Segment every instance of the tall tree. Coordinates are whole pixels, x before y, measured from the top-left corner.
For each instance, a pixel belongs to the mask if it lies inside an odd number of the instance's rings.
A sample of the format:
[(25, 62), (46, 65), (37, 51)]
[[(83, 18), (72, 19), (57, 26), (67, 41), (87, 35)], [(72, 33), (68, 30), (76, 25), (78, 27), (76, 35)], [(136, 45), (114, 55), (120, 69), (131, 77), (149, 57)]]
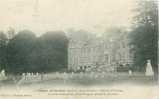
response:
[(35, 33), (30, 32), (32, 31), (26, 30), (22, 30), (24, 31), (21, 31), (9, 41), (7, 48), (7, 63), (8, 63), (7, 67), (7, 71), (9, 71), (11, 73), (15, 73), (15, 74), (23, 72), (27, 72), (31, 71), (30, 67), (30, 62), (28, 60), (28, 56), (33, 49), (34, 47), (34, 43), (36, 38), (34, 34)]
[[(45, 33), (45, 34), (38, 38), (36, 47), (33, 55), (36, 55), (34, 56), (38, 58), (34, 58), (36, 63), (35, 63), (38, 67), (39, 65), (39, 70), (42, 72), (48, 72), (55, 71), (63, 69), (66, 69), (67, 67), (67, 51), (68, 41), (66, 36), (64, 32), (60, 31), (52, 31)], [(35, 53), (38, 53), (38, 57), (36, 56), (37, 54)]]
[(138, 2), (138, 6), (136, 10), (135, 10), (137, 14), (134, 18), (134, 22), (132, 31), (131, 35), (132, 41), (133, 46), (134, 44), (135, 56), (135, 65), (134, 65), (137, 70), (144, 71), (145, 69), (146, 60), (150, 59), (154, 70), (155, 70), (155, 73), (157, 73), (157, 45), (158, 21), (158, 17), (157, 0), (140, 0), (142, 1)]
[(0, 32), (0, 70), (3, 69), (5, 69), (6, 63), (6, 49), (7, 39), (6, 35), (2, 32)]

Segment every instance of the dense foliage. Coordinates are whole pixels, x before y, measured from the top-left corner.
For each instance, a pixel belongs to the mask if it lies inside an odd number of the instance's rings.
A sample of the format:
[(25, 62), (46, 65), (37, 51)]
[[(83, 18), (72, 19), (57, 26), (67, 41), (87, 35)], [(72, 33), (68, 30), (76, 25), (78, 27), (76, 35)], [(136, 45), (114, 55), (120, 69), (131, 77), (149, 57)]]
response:
[(21, 31), (17, 34), (11, 39), (9, 39), (8, 43), (1, 41), (7, 41), (5, 34), (1, 33), (0, 34), (0, 50), (1, 54), (0, 61), (1, 69), (4, 69), (9, 73), (17, 74), (25, 72), (46, 72), (59, 71), (63, 69), (66, 69), (67, 63), (67, 47), (68, 41), (66, 36), (64, 32), (60, 31), (48, 32), (37, 38), (32, 32), (27, 30), (22, 30), (24, 31)]
[(6, 64), (6, 52), (7, 40), (7, 36), (2, 32), (0, 32), (0, 70), (4, 68), (5, 68)]
[(135, 51), (135, 56), (134, 60), (135, 62), (134, 67), (135, 65), (134, 69), (141, 71), (144, 71), (145, 69), (146, 60), (150, 59), (154, 70), (157, 72), (157, 43), (158, 23), (157, 2), (155, 2), (155, 0), (143, 0), (140, 2), (138, 2), (138, 8), (135, 10), (137, 14), (134, 18), (134, 22), (131, 35), (132, 41), (132, 43), (134, 46), (133, 50)]

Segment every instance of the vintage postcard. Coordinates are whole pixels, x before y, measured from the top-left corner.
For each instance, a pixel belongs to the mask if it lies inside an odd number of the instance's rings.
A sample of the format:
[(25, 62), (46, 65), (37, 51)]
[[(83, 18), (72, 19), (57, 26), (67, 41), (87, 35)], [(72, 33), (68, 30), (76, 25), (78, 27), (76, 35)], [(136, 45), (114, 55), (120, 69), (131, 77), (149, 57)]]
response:
[(159, 60), (158, 47), (159, 43), (158, 38), (158, 0), (0, 0), (0, 99), (159, 99), (159, 78), (158, 70)]

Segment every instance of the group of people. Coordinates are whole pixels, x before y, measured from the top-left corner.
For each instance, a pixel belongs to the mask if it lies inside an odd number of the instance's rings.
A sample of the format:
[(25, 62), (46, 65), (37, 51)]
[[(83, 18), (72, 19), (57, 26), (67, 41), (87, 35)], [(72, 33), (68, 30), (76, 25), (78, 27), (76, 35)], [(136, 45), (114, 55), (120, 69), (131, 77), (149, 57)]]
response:
[[(85, 76), (87, 75), (88, 76), (89, 76), (88, 72), (86, 75), (85, 74), (84, 72), (76, 73), (73, 72), (69, 73), (65, 72), (61, 73), (57, 72), (56, 73), (51, 75), (52, 76), (49, 76), (48, 79), (50, 78), (49, 77), (52, 78), (54, 77), (55, 78), (59, 78), (64, 79), (71, 78), (75, 77), (76, 79), (76, 77), (81, 78)], [(39, 72), (35, 73), (23, 73), (22, 75), (26, 80), (29, 79), (38, 79), (43, 80), (45, 75), (45, 78), (47, 74), (41, 73), (37, 73)], [(149, 61), (148, 59), (146, 64), (145, 68), (146, 66), (145, 76), (154, 76), (154, 73), (152, 67), (150, 59)], [(93, 73), (90, 73), (90, 77), (92, 77), (96, 78), (96, 76), (103, 77), (104, 77), (104, 73), (100, 73), (102, 74), (100, 75), (96, 73), (97, 74)], [(5, 72), (3, 69), (1, 72), (1, 76), (5, 76)], [(132, 75), (132, 71), (130, 69), (128, 72), (129, 75)]]
[[(100, 73), (102, 74), (100, 76), (99, 74), (90, 72), (90, 74), (82, 72), (78, 73), (71, 72), (71, 73), (64, 72), (62, 73), (57, 72), (54, 74), (49, 75), (51, 76), (47, 76), (47, 74), (41, 73), (36, 72), (38, 73), (31, 73), (27, 72), (29, 73), (22, 73), (22, 78), (25, 80), (44, 80), (44, 78), (46, 79), (50, 79), (54, 77), (55, 78), (65, 79), (72, 78), (81, 78), (86, 77), (87, 74), (87, 77), (95, 78), (100, 77), (104, 77), (104, 73)], [(145, 76), (154, 76), (154, 72), (152, 67), (150, 59), (149, 61), (148, 59), (145, 67)], [(6, 75), (5, 71), (3, 68), (0, 73), (0, 80), (3, 80), (7, 78)], [(129, 75), (132, 75), (133, 72), (130, 70), (128, 71)]]
[(29, 73), (22, 73), (22, 78), (24, 78), (26, 80), (43, 80), (44, 76), (44, 73), (37, 73), (39, 72), (35, 73), (31, 73), (27, 72)]

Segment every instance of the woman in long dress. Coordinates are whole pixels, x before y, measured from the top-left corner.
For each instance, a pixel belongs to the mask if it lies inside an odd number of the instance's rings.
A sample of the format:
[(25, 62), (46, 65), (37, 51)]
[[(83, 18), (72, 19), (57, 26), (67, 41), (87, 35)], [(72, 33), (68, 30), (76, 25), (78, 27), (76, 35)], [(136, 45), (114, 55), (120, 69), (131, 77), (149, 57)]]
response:
[(154, 73), (152, 68), (151, 61), (149, 60), (147, 60), (146, 68), (146, 72), (145, 75), (148, 76), (154, 76)]

